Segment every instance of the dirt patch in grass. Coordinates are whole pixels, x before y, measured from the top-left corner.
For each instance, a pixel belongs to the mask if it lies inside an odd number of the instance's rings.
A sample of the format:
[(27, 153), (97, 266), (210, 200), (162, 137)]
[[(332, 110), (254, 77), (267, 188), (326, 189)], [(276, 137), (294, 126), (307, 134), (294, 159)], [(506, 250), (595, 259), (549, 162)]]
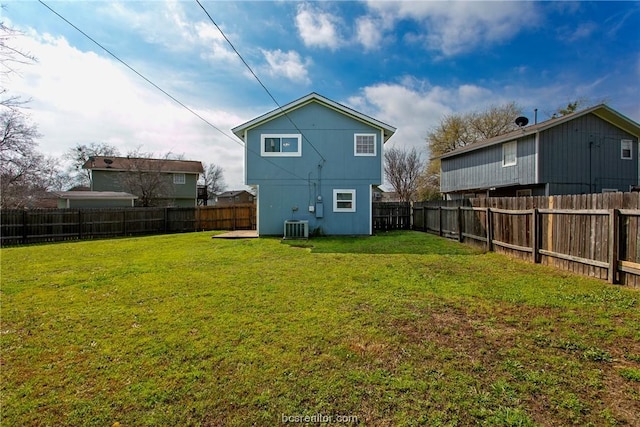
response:
[(623, 356), (640, 352), (640, 342), (630, 337), (615, 337), (604, 343), (593, 338), (594, 327), (584, 320), (566, 320), (561, 309), (505, 304), (498, 308), (479, 310), (475, 304), (433, 304), (411, 318), (393, 319), (387, 327), (404, 345), (415, 348), (415, 352), (424, 354), (434, 370), (442, 372), (443, 379), (459, 374), (471, 375), (479, 390), (475, 393), (486, 398), (468, 401), (469, 414), (460, 416), (459, 421), (464, 425), (484, 418), (473, 411), (482, 411), (482, 406), (491, 407), (521, 408), (539, 425), (640, 425), (640, 385), (620, 374), (621, 367), (639, 368), (640, 364)]

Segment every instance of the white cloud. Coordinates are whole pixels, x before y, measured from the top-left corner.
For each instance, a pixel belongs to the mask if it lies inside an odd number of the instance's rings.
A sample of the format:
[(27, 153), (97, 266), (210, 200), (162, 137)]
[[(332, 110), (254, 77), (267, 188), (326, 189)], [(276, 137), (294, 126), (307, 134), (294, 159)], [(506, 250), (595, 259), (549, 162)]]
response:
[(594, 32), (598, 31), (598, 24), (591, 22), (587, 22), (583, 23), (580, 23), (576, 28), (566, 27), (557, 28), (558, 36), (563, 42), (568, 43), (572, 43), (586, 39), (592, 36)]
[(278, 49), (274, 51), (262, 50), (262, 52), (268, 64), (268, 68), (267, 72), (274, 77), (284, 77), (292, 81), (307, 84), (311, 83), (307, 70), (311, 63), (311, 60), (307, 58), (303, 61), (299, 54), (295, 51), (283, 52)]
[(308, 4), (301, 4), (298, 8), (296, 19), (296, 26), (303, 41), (306, 46), (315, 47), (328, 48), (335, 51), (342, 43), (338, 28), (339, 26), (339, 18), (329, 13), (323, 11)]
[(397, 132), (389, 141), (390, 146), (403, 147), (415, 147), (422, 153), (424, 158), (428, 157), (425, 139), (428, 131), (446, 114), (451, 112), (450, 106), (445, 105), (449, 95), (441, 87), (429, 87), (423, 90), (409, 87), (401, 84), (381, 84), (363, 88), (360, 95), (349, 99), (347, 103), (360, 111), (397, 128)]
[(364, 17), (360, 17), (356, 22), (356, 38), (358, 42), (368, 50), (373, 50), (379, 48), (383, 37), (383, 30), (379, 21), (368, 16)]
[(105, 142), (115, 146), (123, 153), (137, 148), (160, 155), (167, 153), (182, 154), (188, 159), (219, 164), (225, 169), (225, 180), (232, 188), (243, 188), (243, 148), (229, 130), (247, 119), (235, 113), (211, 108), (194, 110), (200, 115), (230, 137), (225, 136), (156, 90), (118, 63), (91, 52), (83, 52), (73, 47), (63, 37), (39, 36), (31, 32), (29, 37), (23, 37), (16, 41), (22, 49), (33, 53), (39, 59), (36, 64), (22, 67), (19, 74), (12, 75), (7, 83), (12, 93), (31, 99), (29, 114), (43, 136), (38, 140), (40, 152), (59, 157), (77, 143)]
[(485, 88), (474, 85), (466, 84), (462, 84), (458, 89), (458, 98), (460, 103), (466, 105), (475, 104), (479, 102), (482, 102), (491, 96), (491, 91)]
[(485, 45), (500, 43), (513, 37), (519, 32), (536, 25), (539, 19), (535, 4), (531, 2), (408, 2), (401, 1), (392, 2), (369, 1), (369, 8), (380, 15), (385, 22), (396, 21), (403, 19), (412, 19), (422, 24), (422, 32), (407, 34), (406, 39), (423, 43), (427, 49), (441, 53), (445, 56), (451, 56), (476, 49)]
[[(135, 4), (118, 2), (108, 3), (108, 7), (101, 9), (103, 13), (121, 22), (123, 26), (131, 29), (138, 33), (147, 43), (159, 45), (170, 51), (177, 52), (200, 52), (200, 57), (213, 63), (232, 63), (241, 66), (239, 59), (230, 47), (218, 29), (211, 23), (207, 21), (190, 21), (186, 16), (182, 3), (171, 0), (160, 3), (154, 3), (154, 7), (148, 7), (141, 10), (134, 9)], [(233, 38), (233, 34), (227, 36)]]

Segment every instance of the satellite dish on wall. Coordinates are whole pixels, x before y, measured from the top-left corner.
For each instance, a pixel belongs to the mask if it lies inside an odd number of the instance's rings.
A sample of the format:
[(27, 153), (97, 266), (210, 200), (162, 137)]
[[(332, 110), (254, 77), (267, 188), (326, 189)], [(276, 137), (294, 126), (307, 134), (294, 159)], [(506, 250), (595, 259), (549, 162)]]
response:
[(529, 121), (526, 117), (522, 116), (516, 118), (515, 122), (519, 127), (523, 127), (527, 125)]

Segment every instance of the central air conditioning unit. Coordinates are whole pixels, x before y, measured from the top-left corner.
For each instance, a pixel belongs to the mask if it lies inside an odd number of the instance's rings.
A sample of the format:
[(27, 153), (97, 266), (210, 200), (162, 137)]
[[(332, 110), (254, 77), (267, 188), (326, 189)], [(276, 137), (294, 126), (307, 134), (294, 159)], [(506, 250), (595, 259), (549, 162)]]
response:
[(308, 221), (296, 220), (286, 220), (284, 223), (284, 239), (308, 239)]

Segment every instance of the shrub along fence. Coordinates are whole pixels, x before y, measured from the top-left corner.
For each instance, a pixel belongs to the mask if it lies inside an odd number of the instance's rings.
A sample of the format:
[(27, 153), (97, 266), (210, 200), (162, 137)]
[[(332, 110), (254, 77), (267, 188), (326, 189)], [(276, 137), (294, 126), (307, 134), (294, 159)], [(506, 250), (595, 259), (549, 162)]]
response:
[(211, 206), (188, 208), (122, 208), (100, 209), (48, 209), (26, 210), (1, 210), (0, 215), (0, 244), (4, 246), (21, 244), (135, 235), (172, 233), (214, 230), (256, 229), (256, 210), (254, 205), (237, 205), (220, 207)]
[(501, 252), (520, 258), (553, 266), (561, 269), (634, 287), (640, 287), (640, 198), (638, 193), (606, 193), (598, 194), (567, 196), (472, 199), (463, 201), (415, 204), (413, 208), (414, 228), (466, 242), (483, 245), (487, 250)]

